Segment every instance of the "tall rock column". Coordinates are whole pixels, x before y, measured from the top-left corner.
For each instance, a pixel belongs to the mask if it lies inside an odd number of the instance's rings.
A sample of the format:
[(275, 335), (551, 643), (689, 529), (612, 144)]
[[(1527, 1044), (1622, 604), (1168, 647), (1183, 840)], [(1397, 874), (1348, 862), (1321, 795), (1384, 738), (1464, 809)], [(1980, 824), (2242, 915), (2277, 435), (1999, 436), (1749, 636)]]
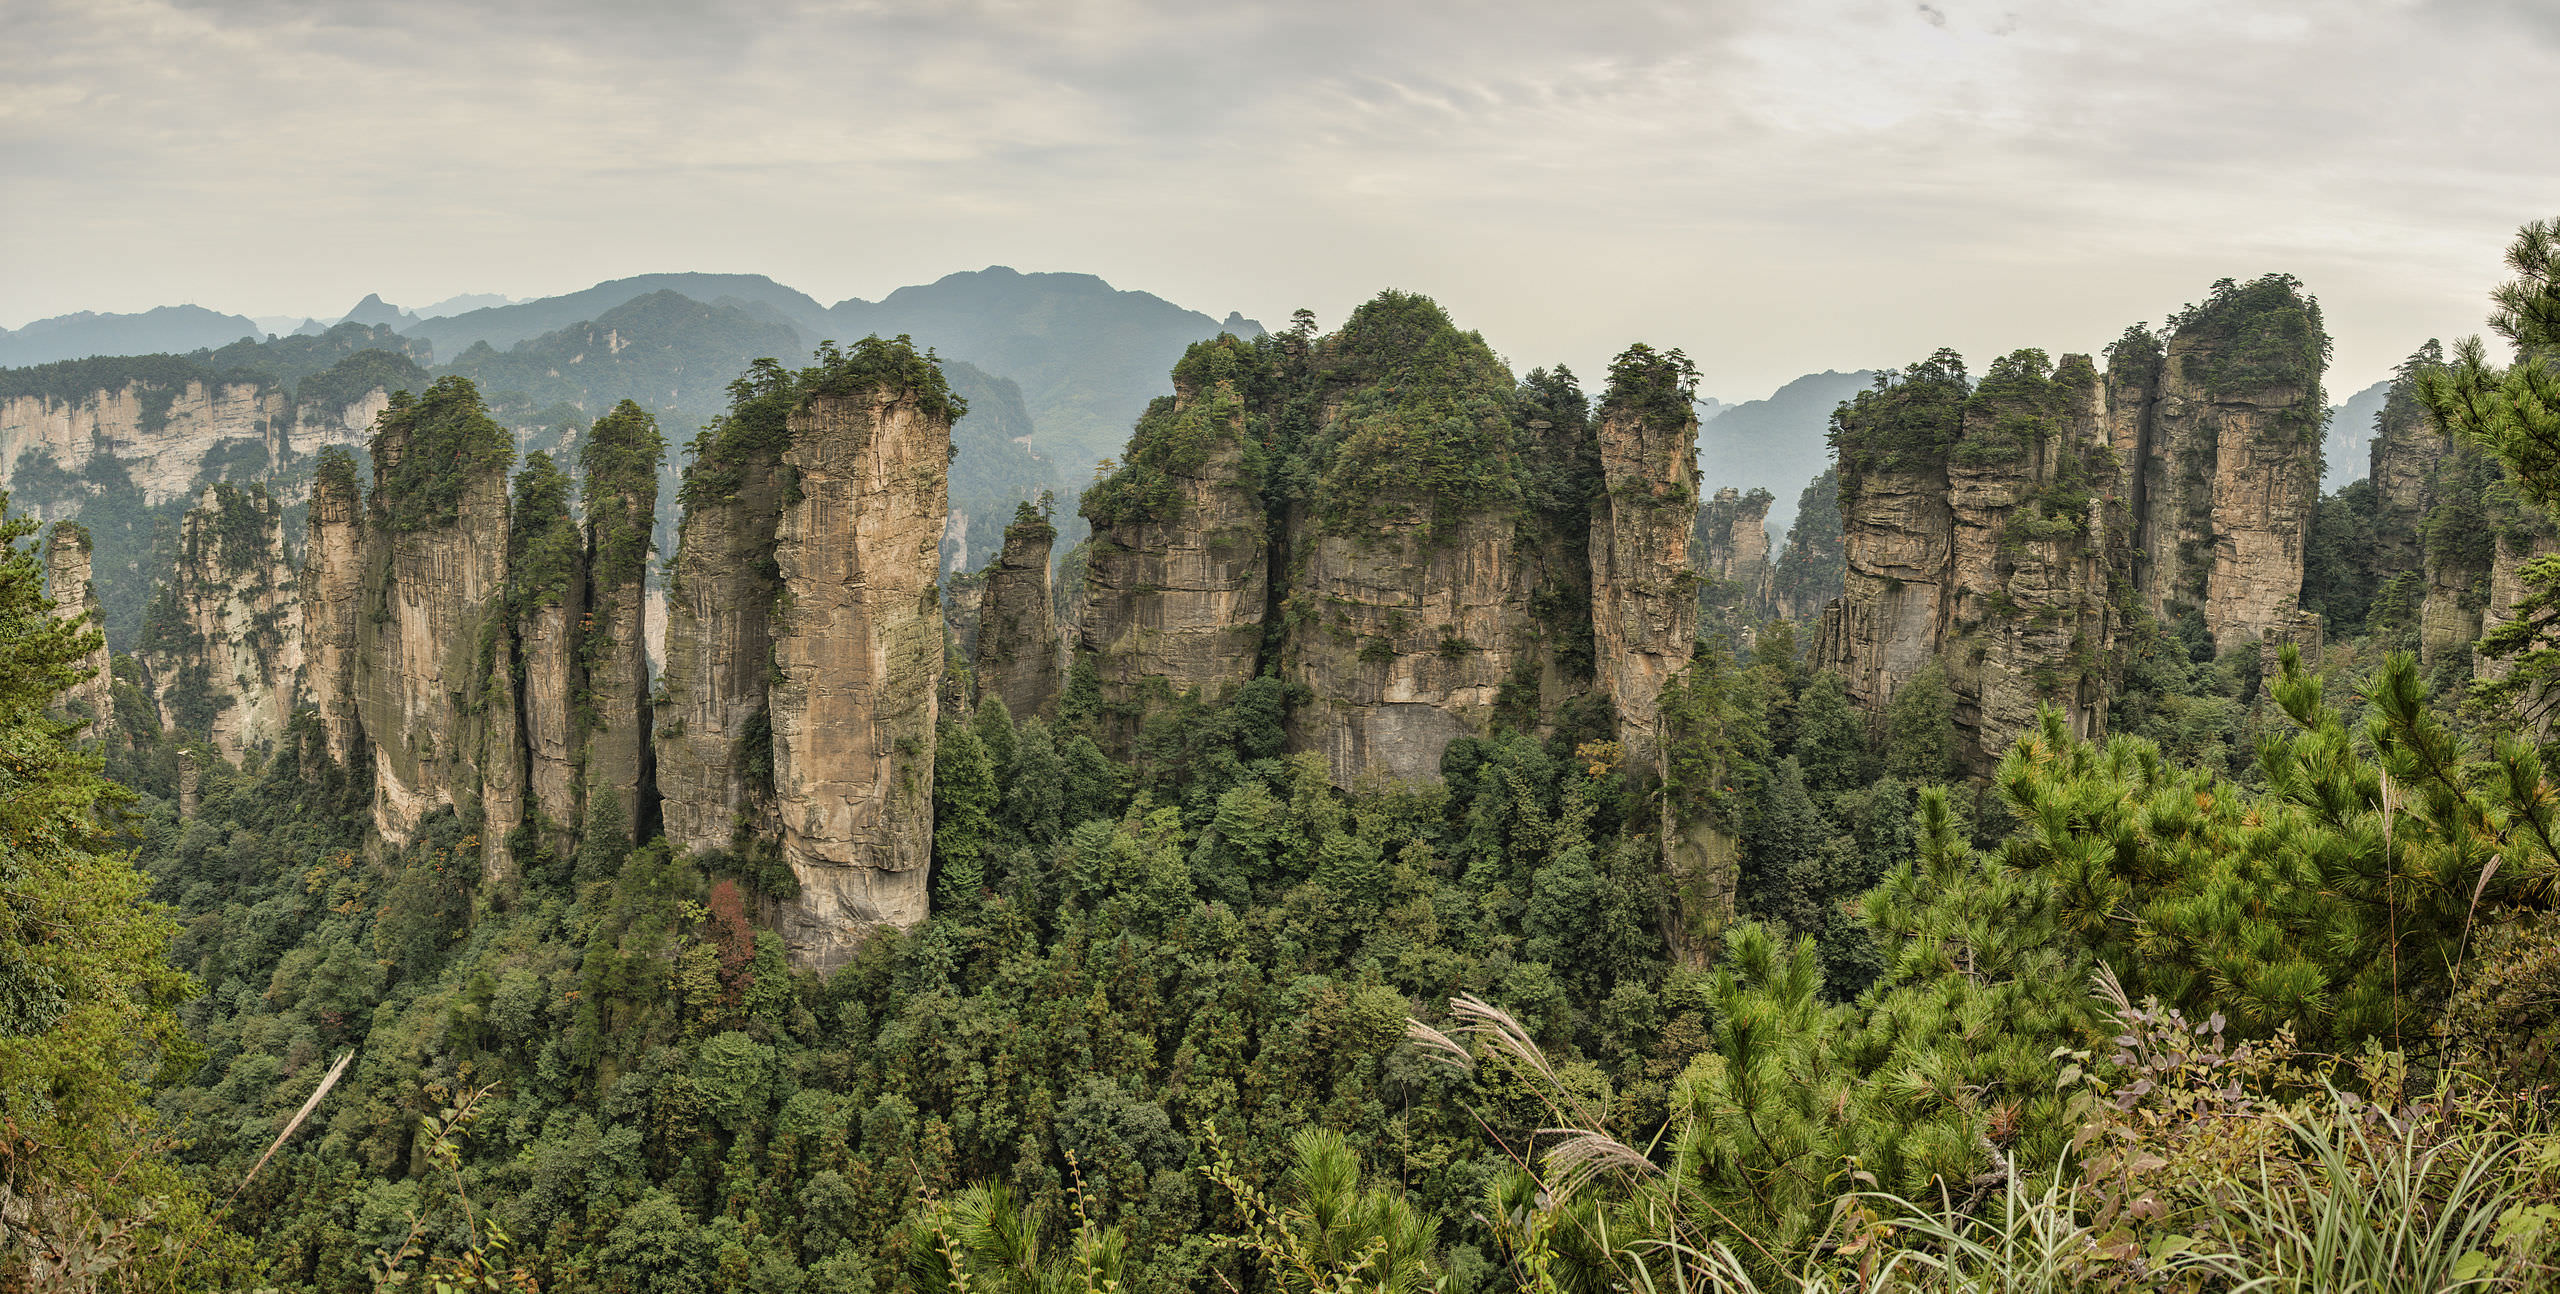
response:
[(1685, 358), (1638, 345), (1613, 362), (1611, 387), (1601, 406), (1598, 433), (1604, 493), (1594, 512), (1591, 548), (1597, 679), (1616, 709), (1621, 742), (1630, 766), (1653, 768), (1659, 758), (1659, 698), (1669, 678), (1687, 665), (1694, 651), (1697, 623), (1696, 578), (1689, 565), (1689, 539), (1699, 505), (1695, 416)]
[(1318, 388), (1326, 394), (1316, 432), (1324, 456), (1312, 501), (1292, 511), (1285, 543), (1282, 676), (1309, 693), (1289, 717), (1289, 745), (1325, 755), (1335, 782), (1348, 785), (1370, 772), (1401, 779), (1434, 778), (1450, 741), (1487, 732), (1518, 665), (1534, 680), (1539, 642), (1529, 611), (1529, 577), (1517, 555), (1521, 493), (1512, 419), (1513, 376), (1479, 336), (1459, 330), (1435, 302), (1391, 291), (1365, 304), (1317, 348)]
[(581, 798), (579, 744), (582, 734), (577, 699), (587, 683), (579, 643), (587, 615), (587, 576), (583, 540), (569, 509), (569, 480), (547, 453), (535, 451), (515, 478), (510, 519), (507, 603), (521, 676), (519, 725), (526, 758), (528, 805), (544, 830), (547, 846), (556, 857), (572, 851), (585, 822)]
[[(44, 557), (46, 588), (62, 618), (80, 617), (85, 630), (100, 630), (104, 611), (92, 583), (92, 540), (85, 526), (63, 520), (50, 527)], [(113, 714), (111, 657), (102, 635), (99, 645), (79, 662), (88, 677), (72, 685), (62, 697), (64, 715), (81, 725), (75, 736), (82, 741), (100, 737)]]
[(1026, 502), (1005, 530), (1002, 550), (986, 573), (980, 597), (974, 668), (980, 698), (997, 697), (1017, 719), (1045, 713), (1053, 704), (1060, 684), (1060, 646), (1055, 625), (1050, 572), (1050, 551), (1056, 535), (1055, 526)]
[(1134, 429), (1122, 469), (1084, 494), (1079, 511), (1094, 527), (1085, 568), (1086, 603), (1078, 631), (1079, 648), (1091, 658), (1114, 723), (1112, 737), (1122, 744), (1135, 737), (1134, 715), (1154, 700), (1196, 691), (1206, 700), (1218, 700), (1257, 674), (1270, 581), (1270, 552), (1266, 510), (1247, 457), (1251, 448), (1241, 384), (1252, 354), (1242, 343), (1224, 336), (1193, 345), (1173, 370), (1174, 395), (1155, 400)]
[(304, 565), (299, 585), (306, 676), (303, 689), (319, 715), (329, 756), (342, 768), (353, 767), (365, 740), (357, 706), (357, 663), (365, 598), (364, 507), (354, 459), (345, 449), (333, 446), (323, 450), (312, 487)]
[(2082, 737), (2099, 733), (2114, 686), (2110, 562), (2115, 550), (2105, 500), (2116, 484), (2107, 445), (2103, 383), (2088, 356), (2068, 355), (2048, 374), (2042, 351), (2019, 351), (1994, 362), (1965, 405), (1963, 435), (1949, 455), (1950, 510), (1955, 527), (1948, 586), (1953, 602), (1941, 657), (1947, 664), (1970, 769), (1987, 775), (2015, 736), (2032, 728), (2039, 705), (2055, 705)]
[(302, 658), (300, 604), (285, 554), (281, 507), (260, 487), (247, 491), (220, 483), (208, 487), (180, 523), (180, 551), (168, 579), (147, 612), (139, 656), (150, 678), (162, 725), (205, 733), (221, 756), (236, 763), (250, 746), (274, 742), (290, 720)]
[(2320, 383), (2328, 345), (2318, 309), (2289, 275), (2268, 275), (2243, 286), (2222, 280), (2207, 301), (2173, 320), (2143, 443), (2146, 450), (2142, 582), (2148, 603), (2167, 621), (2197, 614), (2219, 649), (2257, 643), (2265, 634), (2294, 631), (2309, 523), (2317, 500), (2320, 437), (2326, 409)]
[(508, 836), (521, 818), (520, 779), (505, 767), (515, 753), (502, 739), (492, 748), (493, 710), (517, 705), (500, 666), (511, 647), (503, 618), (509, 531), (507, 470), (512, 456), (512, 436), (488, 416), (475, 387), (459, 377), (440, 379), (414, 400), (395, 400), (378, 423), (372, 450), (376, 481), (368, 503), (364, 613), (359, 620), (357, 711), (374, 748), (376, 829), (388, 842), (404, 845), (431, 812), (447, 805), (463, 811), (480, 833), (484, 873), (501, 878), (514, 873)]
[(581, 447), (589, 575), (587, 625), (581, 646), (595, 726), (586, 743), (587, 796), (591, 810), (610, 795), (621, 830), (633, 839), (656, 817), (650, 735), (652, 726), (644, 623), (646, 574), (664, 443), (653, 418), (628, 399), (596, 422)]
[(663, 693), (667, 700), (656, 711), (655, 769), (665, 833), (683, 851), (727, 850), (765, 822), (773, 792), (768, 688), (773, 665), (771, 619), (780, 588), (775, 562), (776, 531), (782, 510), (781, 455), (788, 440), (795, 379), (778, 365), (760, 364), (736, 387), (732, 407), (712, 428), (685, 472), (676, 559), (667, 590)]
[(927, 913), (935, 736), (944, 654), (937, 548), (945, 524), (951, 423), (960, 411), (936, 368), (903, 344), (871, 339), (850, 355), (824, 354), (789, 422), (791, 442), (782, 459), (793, 474), (773, 549), (782, 585), (773, 619), (773, 796), (783, 855), (800, 888), (780, 913), (780, 931), (799, 965), (823, 969), (841, 964), (870, 926), (915, 924)]
[(1862, 393), (1835, 416), (1834, 436), (1838, 449), (1838, 495), (1846, 566), (1841, 597), (1823, 611), (1815, 660), (1839, 675), (1850, 698), (1869, 711), (1880, 711), (1896, 688), (1926, 666), (1939, 650), (1953, 600), (1949, 593), (1955, 530), (1947, 456), (1963, 432), (1963, 408), (1969, 389), (1961, 357), (1945, 350)]

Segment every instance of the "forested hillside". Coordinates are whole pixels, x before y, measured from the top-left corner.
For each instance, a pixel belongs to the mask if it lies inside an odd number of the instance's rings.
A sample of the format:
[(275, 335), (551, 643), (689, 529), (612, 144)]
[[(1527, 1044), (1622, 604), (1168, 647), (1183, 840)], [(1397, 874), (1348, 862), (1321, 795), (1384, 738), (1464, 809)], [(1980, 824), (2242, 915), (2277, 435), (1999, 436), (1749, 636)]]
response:
[[(1562, 365), (1518, 374), (1428, 297), (1382, 292), (1340, 324), (1191, 344), (1079, 510), (1094, 535), (1052, 571), (1054, 525), (1024, 481), (959, 581), (939, 546), (975, 421), (1021, 404), (904, 337), (766, 359), (752, 310), (653, 296), (389, 396), (365, 448), (322, 453), (290, 569), (276, 506), (216, 490), (186, 512), (166, 631), (65, 701), (100, 641), (47, 605), (30, 525), (0, 529), (0, 1198), (7, 1279), (30, 1288), (661, 1291), (2544, 1290), (2560, 1287), (2560, 927), (2560, 798), (2549, 722), (2560, 610), (2560, 225), (2523, 231), (2492, 322), (2511, 355), (2472, 341), (2417, 349), (2377, 412), (2367, 481), (2319, 492), (2327, 340), (2318, 299), (2287, 274), (2232, 281), (2100, 355), (1931, 356), (1879, 373), (1829, 413), (1833, 467), (1805, 487), (1784, 554), (1750, 543), (1772, 493), (1711, 495), (1697, 468), (1696, 369), (1680, 351), (1630, 344), (1589, 389)], [(698, 436), (633, 402), (583, 410), (522, 457), (494, 384), (542, 400), (558, 350), (685, 390), (711, 377), (636, 339), (656, 311), (717, 314), (745, 355)], [(665, 574), (669, 643), (654, 678), (634, 639), (665, 452), (686, 440)]]

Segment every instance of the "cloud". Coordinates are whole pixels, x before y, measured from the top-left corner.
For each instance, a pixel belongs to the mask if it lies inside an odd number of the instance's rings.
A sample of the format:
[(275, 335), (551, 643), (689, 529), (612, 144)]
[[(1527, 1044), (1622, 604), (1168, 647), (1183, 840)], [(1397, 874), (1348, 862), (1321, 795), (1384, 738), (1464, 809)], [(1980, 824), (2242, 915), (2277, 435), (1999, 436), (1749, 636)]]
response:
[(1280, 316), (1303, 302), (1331, 320), (1385, 284), (1433, 292), (1523, 364), (1564, 359), (1589, 370), (1636, 336), (1688, 347), (1720, 392), (1750, 397), (1805, 369), (1899, 364), (1945, 341), (1972, 349), (2097, 346), (2134, 318), (2158, 318), (2220, 276), (2291, 268), (2325, 296), (2343, 361), (2377, 372), (2428, 334), (2470, 329), (2511, 226), (2560, 206), (2560, 187), (2522, 134), (2560, 105), (2546, 62), (2558, 28), (2539, 5), (2389, 0), (2118, 5), (1821, 0), (1798, 4), (1300, 3), (597, 3), (4, 0), (22, 56), (0, 78), (0, 158), (14, 182), (1, 227), (0, 319), (188, 301), (260, 314), (332, 310), (367, 291), (419, 302), (463, 290), (559, 291), (618, 274), (677, 268), (758, 270), (832, 300), (993, 262), (1095, 272), (1205, 309)]

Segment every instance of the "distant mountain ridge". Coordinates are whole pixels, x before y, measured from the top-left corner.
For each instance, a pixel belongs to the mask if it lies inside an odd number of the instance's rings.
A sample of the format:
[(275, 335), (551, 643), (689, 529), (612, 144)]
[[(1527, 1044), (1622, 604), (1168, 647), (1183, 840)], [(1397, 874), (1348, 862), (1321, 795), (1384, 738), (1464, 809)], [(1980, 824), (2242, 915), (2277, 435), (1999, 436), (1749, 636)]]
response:
[(1793, 379), (1765, 398), (1719, 408), (1700, 428), (1698, 444), (1702, 486), (1709, 493), (1729, 485), (1741, 490), (1768, 489), (1774, 497), (1767, 520), (1775, 541), (1782, 544), (1793, 523), (1802, 490), (1832, 465), (1828, 433), (1831, 415), (1840, 403), (1873, 384), (1874, 370), (1826, 371)]
[(2388, 378), (2362, 389), (2328, 411), (2323, 440), (2324, 465), (2320, 490), (2330, 494), (2370, 473), (2370, 452), (2377, 419), (2393, 384)]
[(162, 306), (137, 314), (104, 314), (85, 311), (34, 321), (17, 330), (0, 329), (0, 367), (19, 367), (106, 355), (178, 354), (221, 347), (241, 339), (266, 335), (252, 319), (191, 305)]

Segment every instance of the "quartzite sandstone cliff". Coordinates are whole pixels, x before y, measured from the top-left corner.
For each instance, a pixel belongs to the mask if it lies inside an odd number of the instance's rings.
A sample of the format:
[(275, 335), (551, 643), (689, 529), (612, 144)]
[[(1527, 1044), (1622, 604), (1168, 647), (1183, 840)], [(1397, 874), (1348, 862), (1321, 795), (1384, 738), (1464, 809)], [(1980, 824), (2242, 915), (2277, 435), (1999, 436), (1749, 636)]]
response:
[(1060, 686), (1061, 646), (1056, 627), (1050, 565), (1055, 526), (1026, 504), (1006, 529), (1002, 549), (984, 573), (978, 606), (972, 667), (980, 700), (999, 699), (1017, 720), (1049, 714)]
[[(96, 631), (102, 622), (102, 609), (92, 583), (92, 541), (87, 530), (75, 522), (56, 522), (49, 530), (44, 555), (46, 590), (62, 616), (85, 616), (85, 627)], [(102, 636), (98, 646), (78, 663), (87, 676), (66, 690), (60, 703), (64, 716), (80, 724), (76, 737), (85, 741), (100, 736), (113, 712), (111, 658)]]

